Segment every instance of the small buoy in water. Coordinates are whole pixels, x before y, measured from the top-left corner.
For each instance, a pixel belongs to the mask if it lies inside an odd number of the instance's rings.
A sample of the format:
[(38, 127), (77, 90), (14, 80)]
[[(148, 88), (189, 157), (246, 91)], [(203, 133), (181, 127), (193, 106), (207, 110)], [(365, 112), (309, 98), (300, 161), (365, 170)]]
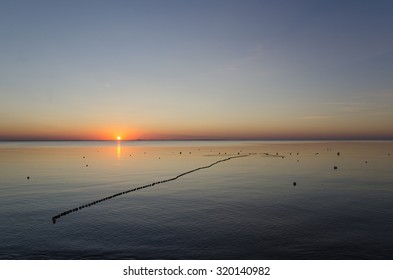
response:
[(334, 166), (334, 170), (338, 169), (338, 167), (336, 166)]
[(337, 152), (337, 156), (340, 156), (340, 152)]
[(293, 182), (293, 186), (296, 186), (298, 184), (295, 182)]
[(28, 175), (27, 179), (29, 180), (30, 178)]
[(369, 162), (365, 161), (366, 164)]
[(88, 167), (88, 164), (86, 164), (86, 167)]

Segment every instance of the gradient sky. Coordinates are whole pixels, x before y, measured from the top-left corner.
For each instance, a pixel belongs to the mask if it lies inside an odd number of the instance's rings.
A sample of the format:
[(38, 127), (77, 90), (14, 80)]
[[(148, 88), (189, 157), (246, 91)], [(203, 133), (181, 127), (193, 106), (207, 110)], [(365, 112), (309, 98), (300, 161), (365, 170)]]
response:
[(26, 1), (1, 1), (0, 16), (0, 139), (114, 139), (119, 134), (124, 139), (216, 138), (257, 139), (393, 139), (393, 1), (200, 1), (117, 1)]

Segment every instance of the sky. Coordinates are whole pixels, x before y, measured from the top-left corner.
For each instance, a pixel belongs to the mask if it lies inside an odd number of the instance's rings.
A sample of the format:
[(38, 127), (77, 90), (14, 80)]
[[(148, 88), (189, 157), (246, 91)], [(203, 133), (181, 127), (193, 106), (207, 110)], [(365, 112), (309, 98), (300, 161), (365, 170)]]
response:
[(393, 139), (393, 1), (246, 1), (203, 1), (158, 1), (142, 0), (74, 1), (6, 0), (1, 2), (0, 15), (0, 140), (110, 140), (120, 136), (124, 139), (328, 139)]

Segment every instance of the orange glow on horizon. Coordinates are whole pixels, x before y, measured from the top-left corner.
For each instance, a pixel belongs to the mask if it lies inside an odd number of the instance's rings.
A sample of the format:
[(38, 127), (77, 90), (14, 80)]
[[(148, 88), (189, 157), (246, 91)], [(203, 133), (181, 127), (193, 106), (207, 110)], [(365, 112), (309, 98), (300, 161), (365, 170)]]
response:
[(257, 139), (272, 140), (279, 139), (283, 140), (306, 139), (323, 139), (327, 140), (332, 139), (392, 139), (393, 131), (386, 129), (384, 123), (379, 126), (375, 125), (372, 129), (368, 129), (354, 125), (350, 128), (345, 124), (337, 124), (327, 123), (323, 125), (318, 123), (313, 124), (293, 123), (291, 127), (287, 124), (278, 122), (273, 125), (269, 124), (257, 126), (238, 127), (224, 126), (217, 127), (213, 125), (204, 127), (203, 126), (185, 127), (181, 126), (175, 127), (170, 126), (163, 128), (145, 125), (142, 129), (135, 124), (129, 125), (124, 124), (116, 125), (112, 123), (95, 125), (84, 127), (78, 124), (74, 126), (65, 124), (52, 127), (40, 126), (5, 126), (4, 129), (0, 129), (0, 140), (105, 140), (122, 142), (128, 140), (181, 140), (204, 139)]

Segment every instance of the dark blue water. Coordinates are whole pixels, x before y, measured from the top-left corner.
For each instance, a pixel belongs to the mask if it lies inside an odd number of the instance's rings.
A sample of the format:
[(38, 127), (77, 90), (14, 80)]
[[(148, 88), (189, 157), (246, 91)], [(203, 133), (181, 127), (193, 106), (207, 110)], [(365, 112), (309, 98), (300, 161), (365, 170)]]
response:
[[(393, 155), (393, 142), (206, 142), (141, 142), (0, 142), (0, 259), (393, 259)], [(183, 176), (175, 180), (119, 196), (69, 214), (52, 223), (52, 217), (65, 211), (108, 196), (157, 181), (171, 178), (185, 172), (237, 154), (258, 153), (242, 158), (235, 158)], [(284, 155), (284, 158), (264, 155), (263, 153)]]

